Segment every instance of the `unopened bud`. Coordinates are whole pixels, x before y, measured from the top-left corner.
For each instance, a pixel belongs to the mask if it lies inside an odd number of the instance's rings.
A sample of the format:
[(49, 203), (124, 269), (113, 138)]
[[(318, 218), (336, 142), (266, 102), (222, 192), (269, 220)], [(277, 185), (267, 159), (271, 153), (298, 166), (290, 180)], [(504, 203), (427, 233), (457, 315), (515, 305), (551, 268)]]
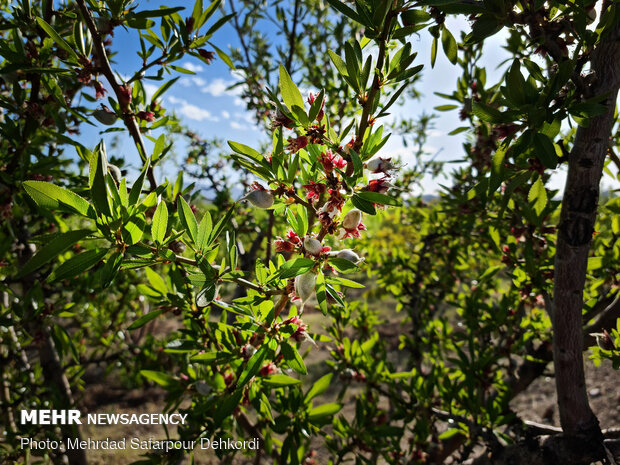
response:
[(240, 200), (247, 200), (253, 205), (259, 208), (266, 209), (270, 208), (273, 204), (275, 199), (273, 195), (269, 192), (265, 190), (253, 190)]
[(342, 226), (347, 230), (354, 230), (358, 227), (362, 220), (362, 212), (357, 209), (351, 209), (345, 216), (342, 221)]
[(316, 239), (309, 236), (304, 237), (304, 247), (306, 251), (310, 254), (314, 255), (318, 255), (322, 252), (323, 248), (323, 247), (320, 241)]
[(295, 292), (298, 297), (302, 300), (302, 309), (304, 303), (311, 298), (315, 291), (315, 287), (316, 283), (317, 275), (312, 272), (308, 272), (301, 275), (298, 275), (295, 279)]

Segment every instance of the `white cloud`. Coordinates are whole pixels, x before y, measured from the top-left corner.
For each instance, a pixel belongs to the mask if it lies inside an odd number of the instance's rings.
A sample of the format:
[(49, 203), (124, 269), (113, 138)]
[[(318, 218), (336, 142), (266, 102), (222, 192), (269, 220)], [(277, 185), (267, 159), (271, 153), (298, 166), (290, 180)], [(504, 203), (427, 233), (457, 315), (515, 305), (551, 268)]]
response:
[(168, 98), (168, 101), (174, 105), (177, 112), (183, 116), (189, 119), (200, 121), (219, 121), (219, 118), (215, 117), (208, 111), (195, 105), (189, 103), (185, 100), (172, 96)]
[(210, 94), (213, 96), (218, 97), (226, 95), (233, 96), (238, 96), (242, 90), (239, 86), (232, 89), (227, 88), (236, 82), (235, 81), (229, 80), (225, 80), (221, 78), (216, 78), (209, 82), (202, 88), (202, 92)]
[(238, 130), (244, 129), (248, 129), (243, 125), (239, 124), (238, 122), (233, 120), (233, 121), (230, 122), (230, 126), (234, 129), (240, 129)]
[(207, 82), (202, 78), (198, 76), (193, 76), (191, 77), (184, 77), (182, 78), (178, 81), (182, 86), (187, 87), (192, 87), (196, 86), (201, 87), (205, 86)]
[(231, 118), (230, 117), (230, 113), (229, 112), (224, 110), (221, 114), (222, 118), (227, 119)]
[(148, 83), (143, 83), (143, 86), (147, 96), (147, 99), (150, 100), (159, 87), (155, 85)]
[(192, 63), (192, 62), (187, 61), (183, 63), (182, 62), (181, 67), (187, 69), (196, 73), (204, 71), (204, 67), (201, 65)]

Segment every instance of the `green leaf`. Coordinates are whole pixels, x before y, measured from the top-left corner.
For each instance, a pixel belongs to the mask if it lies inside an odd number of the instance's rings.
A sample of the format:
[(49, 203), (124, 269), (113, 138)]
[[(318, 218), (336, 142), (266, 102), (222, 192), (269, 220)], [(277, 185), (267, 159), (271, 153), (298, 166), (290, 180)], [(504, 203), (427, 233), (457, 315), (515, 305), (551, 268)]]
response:
[(528, 202), (534, 203), (534, 209), (538, 216), (540, 216), (544, 209), (547, 203), (548, 199), (545, 187), (543, 182), (540, 177), (534, 182), (528, 193)]
[(199, 250), (205, 251), (208, 246), (208, 240), (210, 236), (212, 229), (212, 221), (211, 216), (207, 210), (205, 212), (198, 227), (196, 239), (196, 245)]
[(50, 282), (55, 282), (74, 277), (83, 272), (89, 269), (100, 261), (107, 254), (108, 250), (103, 250), (91, 249), (73, 257), (62, 263), (59, 267), (54, 270), (48, 278)]
[(384, 194), (373, 192), (360, 192), (356, 195), (363, 199), (376, 204), (385, 205), (400, 206), (402, 205), (397, 199)]
[(326, 300), (327, 296), (325, 284), (325, 278), (322, 272), (319, 272), (317, 276), (316, 285), (316, 295), (319, 306), (323, 314), (327, 316), (327, 304)]
[(158, 309), (143, 315), (131, 324), (128, 328), (128, 330), (134, 330), (139, 328), (145, 325), (149, 322), (156, 318), (163, 313), (163, 309)]
[(441, 39), (443, 48), (445, 53), (447, 57), (451, 63), (456, 64), (458, 55), (458, 49), (456, 41), (454, 37), (447, 27), (444, 27), (442, 31), (442, 35)]
[(349, 272), (357, 269), (357, 265), (350, 261), (343, 258), (334, 257), (329, 259), (329, 263), (333, 265), (336, 269), (342, 272)]
[(237, 385), (238, 390), (247, 384), (259, 371), (267, 355), (268, 350), (267, 344), (263, 344), (259, 350), (253, 354), (248, 362), (246, 367), (240, 376)]
[(326, 391), (330, 384), (334, 373), (328, 373), (316, 381), (308, 391), (304, 397), (304, 400), (307, 402), (317, 396), (322, 394)]
[(508, 115), (492, 107), (481, 102), (474, 102), (472, 111), (478, 118), (489, 123), (508, 123), (512, 121), (512, 118)]
[(263, 383), (271, 386), (280, 387), (299, 385), (302, 382), (298, 379), (296, 379), (286, 375), (281, 374), (277, 374), (266, 378), (263, 381)]
[(196, 242), (198, 235), (198, 224), (194, 214), (191, 208), (182, 196), (179, 196), (177, 202), (177, 210), (179, 217), (181, 223), (183, 227), (187, 232), (192, 242)]
[(219, 236), (230, 221), (234, 212), (235, 204), (233, 204), (226, 214), (224, 218), (223, 218), (217, 223), (213, 229), (211, 236), (209, 238), (209, 245), (211, 245)]
[(79, 60), (78, 56), (71, 46), (57, 33), (51, 25), (47, 23), (43, 18), (37, 17), (36, 19), (39, 25), (54, 41), (57, 45), (71, 55), (71, 56), (77, 63)]
[(314, 267), (316, 263), (314, 260), (307, 258), (298, 258), (293, 260), (288, 261), (280, 268), (279, 275), (282, 279), (294, 277), (298, 275), (302, 274), (308, 271)]
[(150, 160), (148, 160), (144, 167), (139, 176), (133, 184), (129, 194), (129, 199), (128, 201), (130, 206), (133, 206), (137, 204), (140, 197), (146, 175), (148, 170), (150, 166)]
[(161, 201), (158, 206), (153, 216), (151, 228), (152, 235), (153, 239), (156, 243), (161, 244), (164, 240), (166, 234), (168, 221), (168, 210), (165, 201)]
[(341, 75), (345, 78), (349, 77), (347, 68), (346, 63), (342, 60), (340, 56), (330, 50), (328, 50), (329, 55), (336, 68)]
[(351, 199), (352, 204), (357, 208), (362, 211), (371, 215), (376, 215), (376, 210), (372, 203), (367, 200), (363, 199), (359, 194), (355, 194)]
[(536, 154), (544, 166), (551, 169), (555, 169), (557, 165), (557, 156), (554, 145), (550, 138), (544, 134), (540, 133), (536, 133), (534, 136), (534, 146)]
[(285, 104), (292, 112), (295, 106), (304, 109), (304, 100), (299, 90), (290, 77), (284, 66), (280, 65), (279, 68), (279, 75), (280, 79), (279, 86), (282, 97)]
[(352, 9), (342, 2), (338, 0), (326, 0), (330, 5), (341, 13), (353, 20), (357, 22), (361, 22), (361, 21), (357, 13)]
[(185, 9), (185, 7), (162, 7), (155, 10), (144, 10), (133, 14), (132, 16), (139, 18), (143, 18), (164, 17), (169, 16), (176, 12), (181, 11)]
[(283, 356), (289, 367), (298, 373), (305, 375), (307, 372), (303, 359), (298, 352), (292, 345), (287, 342), (282, 342), (280, 349)]
[(120, 269), (123, 259), (123, 254), (119, 252), (115, 252), (106, 262), (102, 269), (101, 274), (101, 285), (104, 289), (108, 287), (117, 274)]
[(102, 141), (93, 153), (91, 158), (89, 167), (90, 189), (92, 201), (98, 213), (108, 216), (111, 216), (110, 198), (107, 187), (106, 176), (108, 172), (106, 152)]
[[(361, 289), (365, 288), (365, 286), (364, 285), (348, 279), (340, 277), (331, 277), (329, 281), (335, 284), (350, 288)], [(345, 259), (345, 261), (349, 261), (347, 260)]]
[(246, 145), (236, 142), (232, 141), (228, 141), (228, 144), (232, 150), (239, 154), (244, 155), (254, 160), (261, 162), (265, 161), (264, 157), (259, 152), (252, 148)]
[(313, 421), (323, 418), (323, 417), (332, 416), (337, 413), (342, 409), (342, 404), (334, 403), (328, 403), (311, 409), (308, 413), (308, 420)]
[(122, 235), (123, 239), (128, 245), (132, 245), (137, 243), (142, 237), (144, 233), (146, 226), (146, 222), (145, 218), (143, 214), (137, 214), (127, 220), (123, 227), (122, 231)]
[(94, 217), (94, 211), (89, 203), (83, 198), (65, 188), (43, 181), (24, 181), (23, 186), (26, 191), (35, 202), (40, 207), (52, 210), (59, 209), (79, 214), (83, 216)]
[(146, 378), (166, 388), (172, 386), (176, 384), (176, 380), (171, 376), (165, 373), (156, 371), (148, 370), (141, 370), (140, 374)]
[(227, 54), (219, 48), (211, 43), (210, 42), (210, 46), (214, 48), (218, 56), (231, 70), (235, 70), (236, 68), (233, 62), (229, 56), (228, 54)]
[(65, 251), (80, 240), (92, 233), (88, 230), (77, 230), (58, 234), (48, 243), (41, 248), (21, 269), (16, 277), (17, 278), (30, 274)]
[(157, 89), (157, 90), (153, 95), (151, 99), (151, 102), (155, 102), (157, 99), (159, 97), (165, 93), (179, 78), (180, 77), (176, 77), (176, 78), (170, 80), (166, 82), (161, 86)]
[(145, 272), (148, 280), (152, 287), (158, 292), (163, 295), (166, 295), (167, 291), (167, 287), (162, 277), (156, 272), (150, 268), (145, 268)]

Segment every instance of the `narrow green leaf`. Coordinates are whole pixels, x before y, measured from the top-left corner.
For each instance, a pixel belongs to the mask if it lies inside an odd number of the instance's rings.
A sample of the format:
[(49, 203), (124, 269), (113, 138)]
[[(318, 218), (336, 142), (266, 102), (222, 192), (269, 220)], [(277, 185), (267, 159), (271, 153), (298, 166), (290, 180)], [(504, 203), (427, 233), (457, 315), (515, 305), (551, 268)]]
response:
[(283, 100), (286, 106), (292, 111), (294, 106), (304, 109), (304, 100), (299, 90), (292, 80), (284, 66), (280, 65), (279, 70), (279, 75), (280, 79), (279, 86)]
[(533, 203), (534, 210), (539, 217), (544, 209), (547, 203), (548, 199), (545, 187), (543, 182), (540, 177), (534, 182), (528, 193), (528, 202)]
[(51, 25), (47, 23), (43, 18), (37, 17), (36, 19), (39, 25), (54, 41), (57, 45), (71, 55), (71, 56), (77, 63), (79, 60), (78, 56), (71, 46), (57, 33)]
[(346, 64), (341, 58), (340, 56), (330, 50), (328, 50), (329, 55), (336, 68), (341, 75), (346, 78), (348, 78), (348, 72)]
[(360, 192), (356, 195), (359, 197), (375, 204), (386, 205), (399, 206), (403, 205), (395, 198), (391, 197), (387, 195), (374, 192)]
[(303, 359), (296, 349), (296, 348), (287, 342), (283, 342), (280, 347), (282, 355), (290, 368), (299, 373), (304, 375), (308, 373), (304, 363)]
[(176, 384), (176, 380), (171, 376), (165, 373), (156, 371), (148, 370), (141, 370), (140, 374), (146, 378), (164, 387), (170, 387)]
[(361, 22), (359, 17), (357, 13), (352, 9), (348, 6), (342, 2), (338, 0), (327, 0), (330, 5), (337, 10), (349, 18), (357, 22)]
[(64, 233), (58, 235), (38, 251), (22, 268), (16, 277), (17, 278), (30, 274), (65, 251), (80, 240), (92, 233), (88, 230), (77, 230)]
[(183, 227), (187, 232), (192, 242), (196, 242), (198, 235), (198, 224), (194, 214), (191, 208), (182, 196), (179, 196), (177, 202), (177, 210), (179, 217), (181, 223)]
[(153, 240), (159, 244), (163, 242), (166, 235), (167, 228), (168, 222), (168, 210), (165, 201), (161, 201), (157, 207), (155, 212), (153, 216), (152, 222), (151, 229)]
[(131, 190), (130, 190), (128, 202), (131, 207), (137, 204), (140, 197), (146, 175), (148, 170), (150, 166), (150, 160), (148, 160), (140, 174), (132, 186)]
[(234, 212), (235, 204), (233, 204), (226, 214), (224, 218), (223, 218), (217, 223), (213, 229), (211, 236), (209, 238), (209, 245), (211, 245), (219, 236), (224, 229), (228, 224)]
[(342, 409), (342, 404), (334, 403), (328, 403), (311, 409), (308, 413), (308, 420), (313, 421), (328, 416), (332, 416), (337, 413)]
[(248, 362), (246, 367), (240, 376), (237, 385), (237, 389), (239, 389), (246, 385), (259, 371), (266, 357), (268, 352), (268, 348), (266, 344), (263, 344), (260, 349), (254, 353)]
[(92, 207), (86, 200), (69, 190), (44, 181), (24, 181), (23, 186), (26, 191), (35, 202), (40, 207), (52, 210), (59, 209), (79, 214), (83, 216), (92, 217), (94, 214)]
[(210, 42), (210, 46), (214, 48), (218, 56), (231, 70), (235, 70), (236, 68), (232, 60), (229, 55), (219, 48), (211, 43)]
[(292, 386), (301, 384), (301, 380), (293, 378), (289, 376), (281, 374), (277, 374), (268, 377), (263, 380), (263, 383), (272, 386), (279, 387)]
[(163, 295), (167, 295), (167, 287), (162, 277), (156, 272), (150, 268), (145, 268), (145, 272), (148, 280), (152, 287), (158, 292)]
[(534, 142), (535, 152), (537, 156), (546, 168), (555, 169), (558, 161), (556, 151), (553, 143), (549, 137), (542, 133), (536, 133), (534, 136)]
[(93, 153), (90, 162), (89, 170), (91, 198), (97, 212), (107, 216), (111, 216), (110, 198), (106, 180), (106, 176), (108, 173), (106, 151), (102, 141)]
[(115, 252), (106, 262), (102, 269), (101, 274), (101, 285), (103, 289), (107, 288), (116, 276), (121, 266), (123, 259), (123, 254), (119, 252)]
[(196, 239), (196, 245), (199, 250), (205, 251), (208, 246), (209, 238), (211, 234), (212, 230), (212, 221), (211, 216), (207, 210), (205, 212), (198, 227)]
[(328, 373), (313, 383), (312, 387), (308, 391), (303, 398), (307, 402), (317, 396), (322, 394), (326, 391), (330, 384), (333, 377), (333, 373)]
[(376, 210), (372, 203), (366, 200), (359, 196), (359, 194), (355, 194), (351, 199), (352, 204), (357, 208), (362, 211), (371, 215), (376, 215)]
[(322, 272), (319, 272), (317, 276), (316, 285), (316, 295), (319, 306), (323, 314), (327, 316), (327, 296), (325, 284), (325, 278)]
[(442, 28), (442, 35), (441, 39), (443, 48), (445, 53), (447, 57), (451, 63), (456, 64), (458, 55), (458, 49), (456, 41), (454, 37), (447, 27)]
[(179, 78), (180, 77), (176, 77), (176, 78), (170, 80), (166, 82), (161, 86), (157, 89), (157, 90), (153, 95), (151, 99), (151, 102), (155, 102), (157, 99), (159, 97), (165, 93)]
[(91, 249), (73, 257), (63, 263), (51, 273), (48, 279), (51, 282), (55, 282), (72, 278), (86, 271), (99, 262), (107, 254), (108, 250), (103, 250)]

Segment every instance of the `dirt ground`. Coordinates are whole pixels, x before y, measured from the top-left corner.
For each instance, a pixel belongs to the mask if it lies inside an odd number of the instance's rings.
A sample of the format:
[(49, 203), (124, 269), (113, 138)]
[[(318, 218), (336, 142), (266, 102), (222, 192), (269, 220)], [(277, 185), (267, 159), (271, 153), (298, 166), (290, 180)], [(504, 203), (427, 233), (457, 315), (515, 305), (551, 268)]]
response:
[[(155, 387), (145, 390), (135, 390), (127, 391), (115, 386), (109, 380), (104, 384), (92, 386), (85, 391), (82, 403), (83, 412), (92, 413), (161, 413), (165, 400), (165, 393), (162, 389)], [(604, 364), (597, 368), (586, 358), (586, 368), (587, 384), (593, 410), (598, 417), (602, 428), (616, 427), (620, 426), (620, 372)], [(535, 381), (528, 390), (512, 401), (511, 406), (522, 419), (534, 421), (548, 425), (559, 426), (559, 420), (557, 412), (554, 380), (551, 373)], [(111, 426), (107, 427), (86, 425), (82, 435), (95, 439), (133, 437), (163, 439), (165, 436), (163, 428), (158, 426)], [(93, 465), (107, 465), (111, 463), (121, 465), (129, 464), (140, 459), (140, 451), (127, 450), (123, 451), (89, 451), (89, 463)], [(324, 344), (319, 344), (308, 362), (309, 376), (318, 377), (324, 372), (323, 361), (329, 357), (329, 347)], [(221, 463), (211, 451), (198, 451), (194, 458), (195, 465), (215, 465)], [(230, 465), (241, 465), (254, 463), (246, 458), (236, 458)], [(387, 325), (383, 332), (389, 338), (392, 325)], [(349, 410), (352, 414), (353, 409), (345, 407), (342, 412), (345, 416)], [(182, 464), (190, 464), (189, 459)]]

